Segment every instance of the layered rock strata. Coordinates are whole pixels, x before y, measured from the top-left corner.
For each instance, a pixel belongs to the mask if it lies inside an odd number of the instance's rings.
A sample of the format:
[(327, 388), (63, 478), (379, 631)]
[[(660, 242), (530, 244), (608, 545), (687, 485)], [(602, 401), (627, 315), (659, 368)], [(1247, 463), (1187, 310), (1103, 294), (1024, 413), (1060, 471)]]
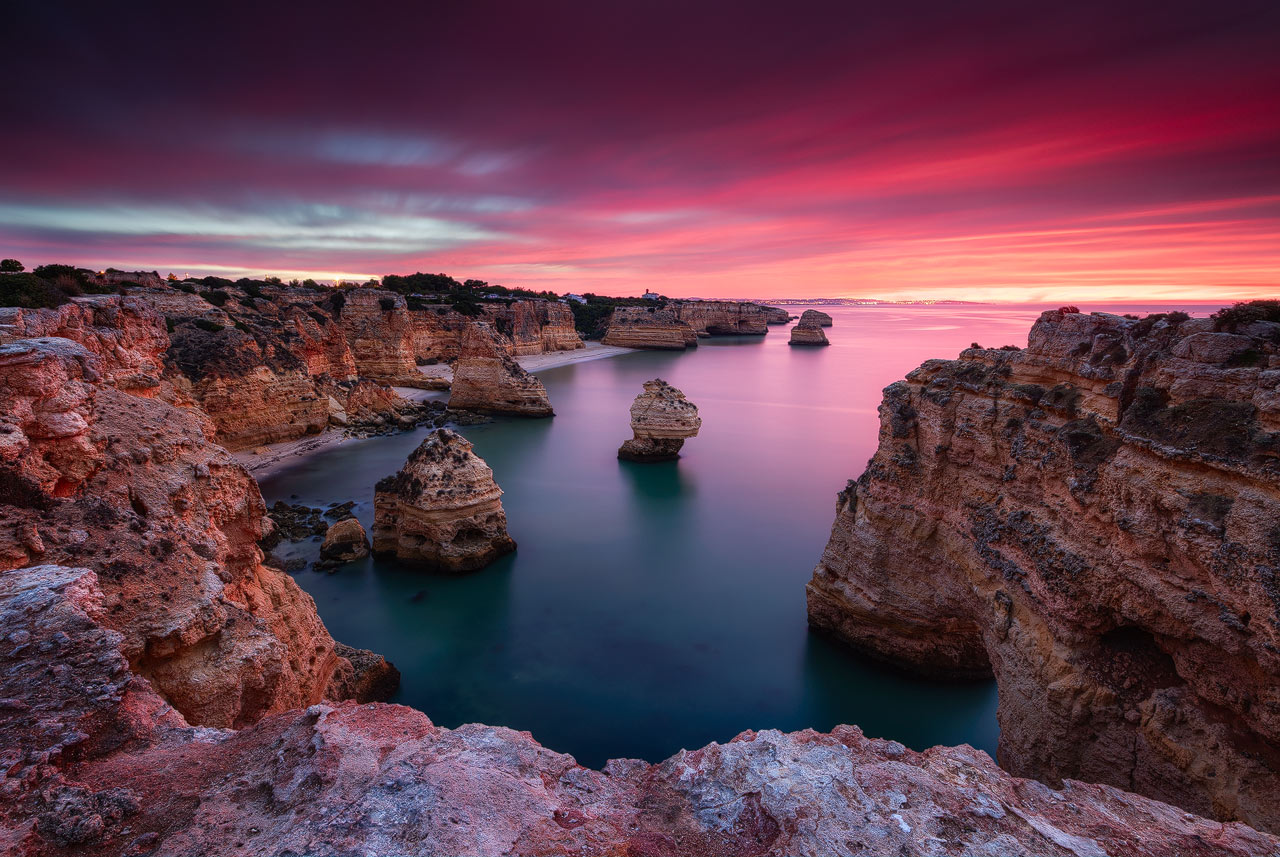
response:
[(764, 305), (760, 307), (764, 311), (767, 324), (771, 325), (788, 324), (792, 318), (786, 309)]
[(345, 335), (360, 376), (403, 386), (417, 386), (422, 380), (417, 368), (417, 358), (421, 345), (404, 298), (394, 292), (377, 289), (354, 289), (343, 293), (344, 298), (340, 310), (339, 323)]
[(617, 307), (612, 311), (602, 343), (607, 345), (641, 349), (681, 351), (697, 345), (697, 333), (687, 322), (683, 321), (671, 310), (648, 307)]
[(502, 492), (494, 480), (492, 470), (472, 450), (471, 442), (447, 429), (439, 429), (428, 435), (396, 474), (380, 481), (376, 486), (373, 549), (376, 554), (393, 556), (403, 562), (437, 570), (457, 572), (480, 569), (517, 547), (507, 532), (507, 523), (501, 500)]
[(810, 625), (892, 662), (946, 677), (994, 674), (999, 685), (1000, 763), (1015, 773), (1051, 781), (1071, 777), (1114, 784), (1212, 816), (1280, 830), (1280, 569), (1280, 325), (1257, 321), (1231, 332), (1181, 314), (1133, 318), (1066, 310), (1044, 313), (1031, 330), (1028, 348), (968, 349), (956, 360), (931, 360), (884, 391), (879, 448), (864, 474), (840, 493), (832, 536), (807, 590)]
[(21, 576), (25, 565), (52, 563), (89, 567), (96, 573), (103, 598), (102, 623), (117, 635), (121, 654), (189, 723), (223, 727), (248, 725), (266, 714), (321, 701), (341, 660), (310, 599), (288, 576), (263, 564), (258, 542), (263, 536), (265, 507), (255, 482), (222, 449), (209, 443), (199, 414), (113, 386), (101, 366), (110, 364), (114, 349), (103, 360), (85, 346), (63, 338), (23, 339), (0, 347), (0, 572)]
[(808, 323), (815, 326), (824, 327), (829, 327), (833, 326), (833, 321), (831, 316), (824, 312), (812, 309), (804, 311), (800, 317), (800, 323)]
[(511, 341), (513, 356), (519, 356), (580, 349), (585, 347), (576, 329), (573, 314), (568, 305), (560, 301), (522, 300), (500, 307), (486, 306), (486, 315), (496, 329)]
[(753, 303), (729, 301), (680, 301), (671, 304), (678, 318), (691, 326), (698, 336), (737, 335), (761, 335), (767, 333), (768, 315), (764, 307)]
[(701, 423), (696, 405), (688, 401), (682, 392), (661, 379), (644, 382), (644, 392), (637, 396), (630, 409), (633, 438), (624, 442), (618, 452), (618, 457), (626, 460), (647, 462), (672, 460), (678, 458), (686, 438), (697, 436)]
[(339, 562), (347, 562), (362, 558), (369, 554), (370, 544), (364, 528), (357, 519), (353, 517), (340, 520), (329, 526), (320, 549), (321, 559)]
[(790, 334), (789, 345), (812, 346), (825, 346), (830, 344), (818, 321), (803, 318), (792, 328)]
[(0, 810), (0, 840), (9, 854), (72, 857), (114, 854), (756, 854), (923, 853), (992, 854), (1254, 855), (1277, 853), (1280, 840), (1239, 824), (1218, 824), (1113, 788), (1067, 782), (1061, 791), (1007, 775), (984, 754), (965, 747), (913, 752), (894, 742), (867, 739), (854, 727), (837, 727), (831, 734), (752, 732), (653, 764), (617, 759), (596, 772), (541, 746), (526, 733), (474, 724), (445, 730), (414, 709), (391, 705), (321, 704), (271, 717), (240, 731), (192, 728), (129, 668), (117, 633), (101, 625), (107, 601), (92, 570), (45, 565), (0, 577), (0, 636), (15, 643), (0, 648), (0, 745), (8, 774)]
[(460, 355), (455, 363), (449, 403), (451, 409), (534, 417), (550, 416), (554, 414), (542, 382), (521, 367), (504, 346), (498, 333), (484, 323), (475, 323), (465, 332)]

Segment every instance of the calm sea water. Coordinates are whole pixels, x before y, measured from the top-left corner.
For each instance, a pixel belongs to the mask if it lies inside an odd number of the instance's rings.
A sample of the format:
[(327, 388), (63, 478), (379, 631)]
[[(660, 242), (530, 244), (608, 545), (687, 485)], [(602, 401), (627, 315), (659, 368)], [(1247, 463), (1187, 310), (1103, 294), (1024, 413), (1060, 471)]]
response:
[[(306, 570), (297, 574), (336, 640), (384, 654), (403, 671), (398, 701), (418, 708), (444, 727), (477, 721), (531, 731), (541, 743), (596, 768), (615, 756), (656, 760), (752, 729), (827, 729), (844, 722), (915, 748), (966, 742), (994, 754), (997, 735), (994, 684), (941, 684), (915, 680), (873, 665), (806, 631), (804, 587), (829, 535), (838, 489), (861, 472), (877, 443), (880, 391), (928, 357), (953, 357), (970, 343), (1025, 345), (1027, 329), (1043, 307), (822, 308), (835, 317), (828, 349), (789, 348), (787, 328), (773, 327), (767, 337), (712, 338), (690, 353), (641, 352), (540, 372), (558, 416), (548, 420), (507, 419), (462, 430), (495, 472), (518, 551), (482, 571), (452, 578), (372, 560), (351, 563), (332, 575)], [(316, 505), (355, 499), (357, 518), (370, 527), (374, 483), (398, 469), (425, 431), (350, 442), (262, 482), (264, 496)], [(704, 426), (675, 463), (641, 464), (617, 461), (616, 448), (630, 434), (628, 409), (645, 379), (668, 379), (698, 405)], [(305, 542), (294, 550), (313, 557), (319, 545)]]

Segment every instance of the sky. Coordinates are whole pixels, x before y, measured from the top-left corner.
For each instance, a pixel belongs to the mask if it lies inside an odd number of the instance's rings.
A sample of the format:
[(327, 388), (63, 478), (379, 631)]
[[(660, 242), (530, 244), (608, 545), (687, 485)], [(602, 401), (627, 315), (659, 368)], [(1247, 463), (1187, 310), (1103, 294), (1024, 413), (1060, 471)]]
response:
[(424, 271), (560, 292), (720, 297), (854, 297), (1037, 301), (1246, 298), (1280, 292), (1280, 2), (962, 3), (645, 0), (382, 3), (76, 3), (11, 0), (0, 66), (0, 254), (31, 265), (52, 262), (199, 275), (346, 278)]

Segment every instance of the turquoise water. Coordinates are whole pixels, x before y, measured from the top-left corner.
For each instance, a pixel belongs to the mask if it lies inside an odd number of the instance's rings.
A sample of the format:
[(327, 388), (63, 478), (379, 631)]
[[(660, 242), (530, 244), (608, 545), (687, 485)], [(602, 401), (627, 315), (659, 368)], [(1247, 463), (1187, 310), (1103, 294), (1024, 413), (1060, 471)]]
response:
[[(458, 577), (434, 575), (371, 559), (346, 565), (332, 575), (307, 570), (297, 574), (336, 640), (387, 655), (404, 674), (397, 701), (419, 708), (444, 727), (474, 721), (531, 731), (541, 743), (596, 768), (615, 756), (656, 760), (755, 728), (827, 729), (844, 722), (915, 748), (967, 742), (994, 754), (997, 735), (994, 684), (941, 684), (915, 680), (867, 663), (806, 630), (804, 588), (829, 535), (837, 491), (860, 472), (876, 446), (880, 390), (929, 357), (952, 357), (971, 342), (1023, 345), (1039, 307), (831, 308), (830, 348), (789, 348), (786, 328), (773, 327), (766, 337), (712, 338), (690, 353), (639, 352), (540, 372), (558, 415), (548, 420), (507, 419), (462, 430), (495, 472), (518, 551), (480, 572)], [(265, 497), (318, 505), (355, 499), (357, 518), (370, 526), (374, 482), (398, 469), (425, 431), (345, 443), (262, 482)], [(628, 407), (645, 379), (668, 379), (699, 406), (704, 425), (676, 463), (644, 464), (617, 461), (616, 448), (630, 435)], [(319, 545), (304, 542), (297, 550), (313, 556)]]

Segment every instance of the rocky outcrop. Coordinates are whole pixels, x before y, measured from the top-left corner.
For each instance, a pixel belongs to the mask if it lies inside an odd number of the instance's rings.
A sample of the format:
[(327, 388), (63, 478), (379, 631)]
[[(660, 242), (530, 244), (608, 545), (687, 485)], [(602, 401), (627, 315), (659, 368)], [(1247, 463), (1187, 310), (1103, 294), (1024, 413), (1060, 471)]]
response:
[(401, 561), (435, 570), (458, 572), (480, 569), (517, 547), (507, 532), (507, 523), (501, 500), (502, 492), (494, 480), (492, 470), (473, 451), (469, 441), (448, 429), (438, 429), (427, 436), (398, 473), (382, 480), (376, 485), (373, 549), (376, 554), (393, 556)]
[(824, 327), (831, 327), (833, 323), (832, 317), (827, 313), (812, 309), (804, 311), (800, 317), (800, 324), (808, 323), (815, 326)]
[(415, 327), (403, 297), (391, 291), (361, 288), (344, 292), (338, 321), (345, 335), (360, 376), (405, 386), (417, 386), (421, 377), (417, 370), (416, 354), (421, 346), (415, 339)]
[(370, 543), (363, 527), (358, 520), (353, 517), (340, 520), (329, 526), (320, 549), (320, 555), (322, 559), (340, 562), (347, 562), (363, 558), (369, 554)]
[(697, 345), (697, 334), (689, 324), (683, 321), (671, 310), (648, 307), (616, 307), (611, 314), (602, 343), (606, 345), (632, 348), (658, 350), (683, 350)]
[(678, 301), (671, 304), (678, 318), (691, 326), (698, 336), (737, 335), (761, 335), (767, 333), (768, 314), (762, 306), (753, 303), (729, 301)]
[(624, 442), (618, 452), (618, 457), (626, 460), (647, 462), (672, 460), (678, 458), (686, 438), (697, 436), (701, 422), (696, 405), (688, 401), (682, 392), (661, 379), (644, 382), (644, 392), (637, 396), (630, 409), (633, 438)]
[(491, 324), (511, 341), (513, 356), (520, 356), (578, 349), (585, 347), (576, 330), (572, 311), (563, 301), (521, 300), (506, 306), (489, 304), (485, 308), (485, 313)]
[(192, 728), (132, 672), (119, 650), (119, 635), (101, 625), (107, 599), (90, 570), (42, 565), (0, 578), (0, 691), (0, 739), (7, 775), (0, 810), (0, 840), (9, 854), (72, 857), (113, 854), (820, 854), (857, 853), (1251, 855), (1276, 853), (1280, 840), (1238, 824), (1221, 825), (1116, 789), (1069, 782), (1059, 791), (1003, 773), (985, 754), (965, 747), (913, 752), (894, 742), (867, 739), (854, 727), (838, 727), (831, 733), (744, 732), (727, 743), (682, 752), (659, 764), (617, 759), (598, 772), (539, 745), (528, 733), (474, 724), (446, 730), (413, 709), (393, 705), (321, 704), (271, 717), (240, 731)]
[(792, 318), (786, 309), (764, 305), (760, 305), (765, 314), (767, 324), (771, 325), (788, 324)]
[(812, 346), (828, 346), (829, 342), (819, 322), (815, 320), (803, 318), (791, 329), (789, 345)]
[(862, 476), (840, 493), (833, 533), (808, 589), (809, 623), (876, 656), (927, 672), (951, 676), (995, 674), (999, 686), (1000, 760), (1012, 772), (1053, 782), (1066, 776), (1114, 784), (1206, 814), (1280, 830), (1280, 573), (1280, 355), (1280, 325), (1257, 321), (1232, 332), (1181, 314), (1135, 318), (1067, 310), (1042, 314), (1025, 349), (967, 349), (958, 360), (931, 360), (884, 391), (879, 448)]
[(449, 405), (451, 409), (534, 417), (550, 416), (554, 414), (542, 382), (521, 367), (502, 344), (500, 336), (486, 324), (477, 322), (465, 330), (460, 356), (455, 363)]
[(191, 724), (240, 727), (270, 713), (319, 701), (339, 660), (311, 600), (285, 574), (264, 566), (257, 543), (263, 535), (264, 504), (253, 480), (220, 448), (209, 444), (198, 416), (155, 398), (138, 397), (105, 383), (94, 354), (67, 339), (19, 340), (0, 349), (0, 571), (41, 563), (87, 566), (97, 572), (104, 595), (104, 624), (120, 634), (123, 655)]

